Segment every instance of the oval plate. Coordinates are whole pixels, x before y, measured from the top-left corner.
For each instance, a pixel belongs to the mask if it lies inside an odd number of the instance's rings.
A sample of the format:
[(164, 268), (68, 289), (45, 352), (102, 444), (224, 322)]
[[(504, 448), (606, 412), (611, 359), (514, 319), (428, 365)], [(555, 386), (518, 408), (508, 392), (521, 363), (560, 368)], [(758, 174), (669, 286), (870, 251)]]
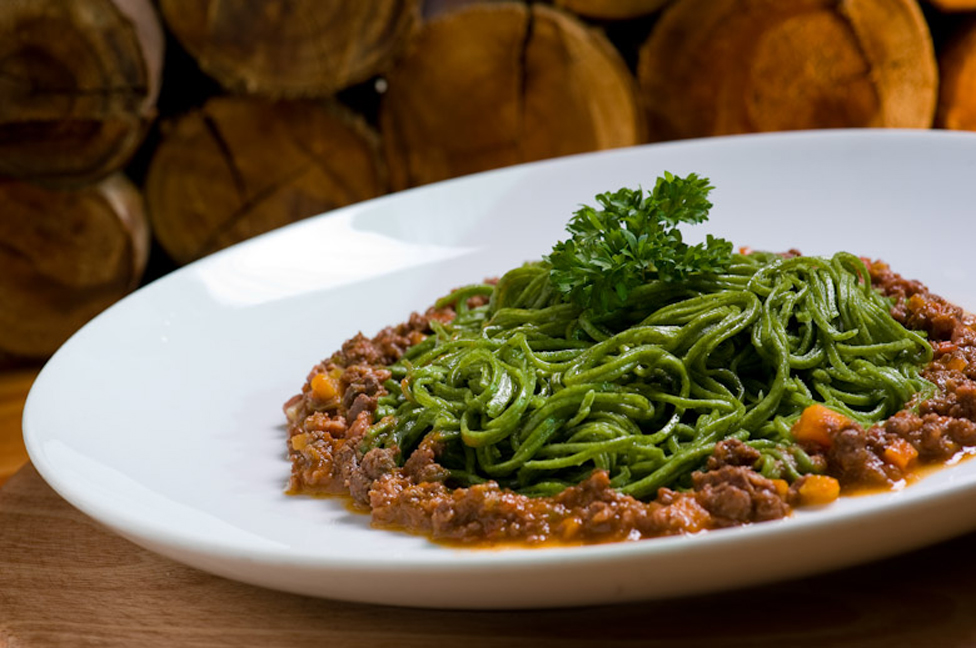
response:
[(364, 202), (272, 232), (187, 266), (143, 288), (97, 317), (64, 345), (40, 372), (23, 414), (25, 438), (32, 462), (52, 487), (77, 508), (143, 547), (195, 567), (240, 581), (303, 594), (374, 603), (463, 608), (518, 608), (608, 603), (708, 592), (806, 575), (901, 552), (976, 528), (976, 461), (946, 468), (901, 491), (850, 498), (779, 521), (688, 536), (600, 546), (534, 549), (468, 550), (439, 546), (419, 537), (370, 528), (367, 517), (348, 511), (341, 501), (284, 496), (289, 471), (282, 403), (299, 389), (308, 370), (359, 330), (369, 335), (424, 308), (453, 287), (492, 275), (549, 252), (573, 210), (604, 190), (651, 185), (661, 172), (698, 173), (712, 179), (714, 208), (708, 224), (685, 230), (691, 240), (705, 230), (751, 248), (828, 254), (841, 249), (887, 261), (904, 276), (921, 279), (937, 292), (963, 306), (976, 309), (976, 283), (970, 246), (976, 237), (972, 180), (976, 175), (976, 134), (925, 131), (855, 130), (741, 136), (655, 145), (553, 160), (475, 175)]

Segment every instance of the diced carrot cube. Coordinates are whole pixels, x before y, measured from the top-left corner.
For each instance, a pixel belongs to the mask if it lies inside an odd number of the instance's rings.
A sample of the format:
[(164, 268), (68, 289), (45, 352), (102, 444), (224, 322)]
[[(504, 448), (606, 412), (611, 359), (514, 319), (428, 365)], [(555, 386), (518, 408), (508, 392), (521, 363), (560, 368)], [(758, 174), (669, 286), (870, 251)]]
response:
[(832, 435), (841, 430), (855, 425), (849, 418), (830, 409), (820, 404), (816, 404), (806, 407), (790, 431), (797, 442), (807, 442), (828, 449), (832, 443)]
[(884, 459), (889, 463), (904, 471), (918, 458), (918, 452), (915, 447), (905, 439), (898, 438), (892, 444), (885, 448), (883, 455)]
[(311, 388), (314, 395), (319, 401), (328, 402), (337, 398), (338, 394), (337, 386), (334, 379), (326, 373), (319, 373), (314, 376), (311, 381)]
[(956, 356), (950, 359), (945, 365), (950, 369), (958, 371), (962, 371), (966, 369), (968, 365), (967, 361), (963, 358)]
[(798, 488), (798, 493), (801, 505), (808, 506), (823, 505), (832, 502), (838, 498), (840, 494), (840, 485), (837, 479), (824, 475), (808, 475), (803, 478)]
[(789, 484), (786, 480), (782, 479), (773, 479), (772, 482), (775, 487), (777, 492), (780, 496), (785, 498), (787, 496), (789, 489)]
[(915, 312), (921, 310), (925, 305), (925, 299), (920, 295), (916, 293), (907, 299), (905, 303), (907, 308), (911, 312)]

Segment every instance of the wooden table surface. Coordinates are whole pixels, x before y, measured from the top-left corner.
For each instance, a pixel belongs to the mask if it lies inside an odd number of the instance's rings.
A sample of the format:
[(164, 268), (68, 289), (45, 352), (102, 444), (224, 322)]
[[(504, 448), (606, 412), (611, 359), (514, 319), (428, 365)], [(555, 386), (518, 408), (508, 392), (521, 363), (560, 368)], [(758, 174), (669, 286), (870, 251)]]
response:
[(39, 370), (39, 365), (0, 365), (0, 486), (27, 462), (28, 458), (23, 442), (21, 428), (21, 420), (24, 403), (31, 385)]
[[(151, 647), (160, 646), (340, 646), (436, 646), (530, 648), (561, 647), (821, 647), (976, 646), (976, 533), (898, 557), (817, 577), (717, 595), (605, 607), (559, 610), (493, 612), (417, 610), (329, 601), (280, 593), (217, 578), (150, 553), (111, 533), (66, 503), (45, 484), (34, 468), (27, 463), (0, 488), (0, 648), (67, 646)], [(0, 447), (4, 453), (2, 466), (20, 465), (25, 457), (14, 441), (20, 434), (18, 409), (34, 375), (27, 369), (14, 380), (8, 372), (0, 383)]]

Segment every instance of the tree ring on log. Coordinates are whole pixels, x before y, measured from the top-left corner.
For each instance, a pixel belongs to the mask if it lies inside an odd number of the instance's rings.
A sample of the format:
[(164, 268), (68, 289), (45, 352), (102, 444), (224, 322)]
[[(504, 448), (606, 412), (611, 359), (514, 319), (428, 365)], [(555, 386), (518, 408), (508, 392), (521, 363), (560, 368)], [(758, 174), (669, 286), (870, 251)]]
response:
[(277, 98), (322, 97), (380, 74), (399, 51), (420, 20), (419, 0), (240, 0), (233, 2), (214, 0), (161, 0), (160, 6), (164, 19), (178, 40), (197, 61), (201, 69), (229, 90)]
[(566, 12), (541, 5), (501, 3), (471, 6), (444, 14), (426, 24), (388, 75), (388, 90), (380, 105), (380, 126), (394, 190), (503, 166), (581, 152), (633, 145), (644, 140), (643, 118), (637, 102), (636, 82), (617, 51), (602, 33), (588, 27)]
[(150, 237), (142, 197), (132, 183), (120, 174), (114, 174), (100, 182), (78, 189), (52, 189), (21, 181), (11, 180), (0, 182), (0, 204), (4, 205), (4, 214), (0, 221), (0, 322), (0, 351), (22, 357), (45, 357), (51, 354), (72, 334), (94, 316), (133, 290), (141, 279), (147, 262)]
[(163, 125), (160, 142), (150, 162), (144, 190), (155, 237), (166, 252), (181, 265), (238, 242), (295, 221), (386, 193), (386, 174), (376, 133), (357, 115), (333, 102), (306, 100), (273, 101), (261, 98), (227, 96), (210, 99), (204, 106)]
[(155, 105), (160, 86), (163, 54), (163, 34), (151, 0), (92, 0), (85, 2), (63, 2), (59, 0), (7, 0), (0, 15), (0, 64), (0, 175), (59, 185), (78, 185), (100, 179), (126, 164), (143, 139), (155, 115)]
[(916, 0), (801, 0), (785, 3), (768, 0), (679, 0), (664, 11), (640, 51), (637, 71), (652, 141), (751, 132), (838, 127), (881, 127), (930, 128), (936, 104), (938, 74), (931, 35)]

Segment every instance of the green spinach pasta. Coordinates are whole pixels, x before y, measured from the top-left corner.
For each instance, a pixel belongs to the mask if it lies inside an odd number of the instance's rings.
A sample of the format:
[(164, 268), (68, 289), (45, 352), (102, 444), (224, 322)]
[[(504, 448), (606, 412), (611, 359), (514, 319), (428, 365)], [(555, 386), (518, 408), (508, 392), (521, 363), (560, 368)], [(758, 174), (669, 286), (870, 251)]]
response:
[[(653, 279), (632, 292), (622, 312), (592, 320), (584, 309), (564, 302), (552, 288), (546, 263), (529, 264), (504, 275), (496, 284), (463, 288), (443, 300), (459, 304), (458, 316), (411, 350), (395, 366), (377, 410), (379, 421), (365, 443), (397, 448), (406, 456), (430, 433), (445, 443), (440, 462), (460, 485), (491, 479), (525, 494), (553, 494), (583, 480), (594, 468), (608, 470), (613, 487), (637, 498), (651, 498), (660, 487), (689, 486), (691, 472), (701, 467), (719, 441), (733, 436), (762, 452), (762, 475), (791, 480), (815, 469), (806, 453), (793, 441), (789, 430), (806, 407), (818, 401), (866, 426), (895, 414), (913, 394), (933, 388), (918, 373), (932, 357), (932, 347), (921, 334), (905, 329), (889, 315), (889, 301), (871, 289), (867, 268), (859, 258), (843, 252), (829, 258), (757, 254), (735, 255), (727, 271), (674, 284)], [(464, 300), (474, 294), (491, 295), (488, 304), (468, 310)]]

